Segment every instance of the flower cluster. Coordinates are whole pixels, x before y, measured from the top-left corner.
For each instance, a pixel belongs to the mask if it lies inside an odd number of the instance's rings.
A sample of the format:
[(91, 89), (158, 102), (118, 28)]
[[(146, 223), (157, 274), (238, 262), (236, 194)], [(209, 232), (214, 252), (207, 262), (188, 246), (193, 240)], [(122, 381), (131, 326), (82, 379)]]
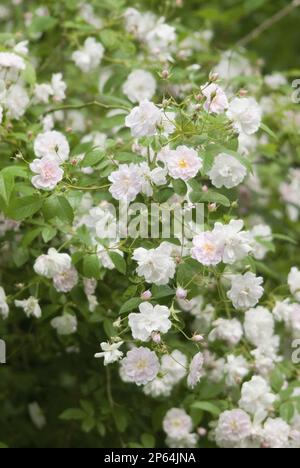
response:
[[(112, 434), (119, 433), (122, 444), (128, 447), (161, 444), (160, 435), (163, 428), (167, 447), (181, 448), (215, 446), (226, 448), (300, 448), (299, 371), (297, 367), (297, 344), (300, 337), (300, 269), (298, 257), (300, 206), (299, 136), (300, 112), (290, 103), (287, 77), (277, 72), (263, 76), (260, 63), (248, 58), (244, 50), (226, 51), (218, 57), (210, 50), (213, 30), (190, 31), (179, 14), (177, 21), (127, 6), (128, 2), (105, 2), (71, 2), (68, 6), (30, 7), (23, 18), (26, 27), (22, 34), (4, 34), (0, 54), (0, 133), (1, 143), (0, 184), (0, 330), (8, 336), (8, 344), (24, 350), (22, 357), (12, 351), (12, 368), (20, 372), (26, 393), (26, 405), (18, 405), (18, 414), (27, 406), (32, 423), (39, 429), (47, 427), (44, 388), (48, 388), (47, 376), (24, 379), (19, 366), (49, 367), (49, 381), (63, 400), (54, 402), (55, 411), (65, 410), (60, 419), (80, 422), (84, 433), (94, 432), (107, 444)], [(9, 18), (20, 0), (13, 0), (14, 6), (0, 11), (0, 19)], [(53, 51), (45, 58), (44, 41), (53, 41)], [(180, 11), (181, 1), (172, 4), (172, 11)], [(74, 402), (64, 409), (66, 394)], [(28, 404), (33, 394), (42, 401)], [(11, 422), (13, 404), (6, 407)], [(146, 420), (150, 428), (139, 434)], [(6, 30), (15, 24), (11, 17)], [(136, 416), (139, 424), (129, 424)]]

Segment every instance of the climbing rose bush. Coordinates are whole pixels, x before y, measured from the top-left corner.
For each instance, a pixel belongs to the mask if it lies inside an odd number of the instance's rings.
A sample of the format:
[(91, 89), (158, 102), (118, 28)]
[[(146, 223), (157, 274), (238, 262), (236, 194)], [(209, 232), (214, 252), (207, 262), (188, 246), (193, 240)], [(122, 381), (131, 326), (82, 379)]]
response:
[[(243, 49), (217, 51), (213, 44), (214, 31), (203, 23), (194, 29), (185, 24), (181, 2), (171, 2), (164, 17), (147, 6), (121, 0), (94, 2), (69, 1), (59, 2), (14, 0), (1, 5), (0, 88), (0, 262), (0, 336), (6, 343), (6, 365), (0, 366), (1, 431), (2, 446), (50, 446), (143, 447), (300, 448), (300, 385), (297, 349), (300, 332), (300, 266), (298, 254), (300, 229), (299, 109), (291, 97), (290, 75), (281, 73), (264, 74), (263, 62)], [(171, 219), (175, 204), (190, 214), (182, 232), (164, 235), (167, 219), (159, 215), (154, 236), (148, 210), (154, 205), (162, 207)], [(203, 216), (195, 217), (195, 210), (201, 205)], [(130, 227), (123, 219), (128, 209)]]

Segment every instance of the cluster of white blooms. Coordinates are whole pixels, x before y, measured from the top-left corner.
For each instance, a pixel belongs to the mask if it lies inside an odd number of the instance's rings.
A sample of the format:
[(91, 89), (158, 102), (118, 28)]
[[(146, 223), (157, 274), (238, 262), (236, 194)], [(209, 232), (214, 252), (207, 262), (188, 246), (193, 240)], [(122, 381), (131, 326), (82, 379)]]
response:
[(55, 248), (50, 248), (47, 254), (40, 255), (36, 260), (34, 266), (34, 270), (37, 274), (53, 280), (53, 284), (56, 290), (60, 292), (66, 293), (71, 291), (76, 285), (78, 281), (78, 274), (76, 270), (72, 264), (72, 260), (70, 256), (64, 253), (59, 253)]
[(196, 446), (197, 440), (197, 434), (192, 432), (193, 428), (193, 423), (191, 418), (183, 409), (177, 408), (171, 408), (166, 414), (163, 421), (163, 428), (167, 436), (167, 445), (172, 448), (172, 447), (181, 448), (192, 448)]
[(30, 166), (31, 171), (36, 174), (31, 180), (33, 185), (38, 189), (49, 191), (54, 190), (57, 185), (63, 178), (64, 172), (61, 166), (68, 158), (70, 151), (69, 144), (65, 136), (61, 133), (57, 131), (48, 131), (38, 135), (34, 142), (34, 151), (37, 159), (33, 160)]
[(193, 239), (192, 257), (204, 265), (216, 265), (221, 262), (231, 265), (247, 256), (252, 251), (250, 233), (243, 231), (244, 223), (242, 220), (231, 220), (228, 225), (224, 225), (218, 222), (215, 225), (213, 231), (204, 232)]
[(14, 119), (19, 120), (25, 113), (29, 105), (30, 99), (26, 88), (26, 84), (22, 78), (22, 74), (26, 68), (26, 63), (24, 58), (20, 54), (26, 55), (28, 53), (27, 44), (27, 40), (23, 43), (19, 43), (19, 49), (16, 45), (14, 52), (0, 52), (0, 125), (5, 115), (9, 119)]
[(99, 66), (104, 55), (105, 50), (102, 44), (96, 41), (96, 38), (90, 37), (85, 40), (83, 47), (79, 50), (75, 51), (72, 55), (72, 59), (80, 70), (85, 73), (88, 73), (93, 70)]
[(153, 186), (161, 186), (166, 184), (166, 171), (158, 167), (152, 170), (149, 167), (147, 163), (136, 164), (133, 163), (120, 165), (118, 169), (110, 174), (109, 179), (112, 184), (109, 190), (116, 200), (125, 201), (128, 203), (134, 201), (140, 193), (150, 196), (153, 194)]
[(67, 88), (67, 84), (63, 81), (63, 77), (62, 73), (57, 73), (52, 75), (51, 83), (36, 84), (34, 91), (35, 98), (38, 103), (48, 104), (50, 97), (56, 102), (61, 102), (65, 99), (66, 95), (65, 93)]
[(140, 313), (133, 313), (129, 314), (128, 319), (129, 326), (131, 329), (133, 338), (142, 341), (146, 341), (150, 340), (152, 334), (158, 332), (163, 334), (168, 332), (171, 327), (171, 323), (169, 319), (170, 314), (170, 310), (166, 307), (157, 305), (154, 308), (150, 303), (144, 302), (139, 307)]
[(174, 50), (176, 39), (176, 32), (174, 27), (167, 24), (164, 18), (159, 18), (151, 12), (142, 13), (134, 8), (128, 8), (125, 13), (125, 24), (127, 31), (133, 34), (137, 39), (145, 44), (149, 51), (150, 55), (164, 62), (167, 60), (172, 60), (171, 54)]
[(157, 377), (146, 385), (144, 387), (144, 393), (153, 397), (158, 397), (162, 396), (166, 397), (170, 395), (174, 386), (178, 384), (187, 374), (187, 356), (178, 350), (174, 350), (169, 354), (165, 354), (161, 357), (161, 361), (159, 373)]
[(171, 245), (165, 242), (163, 242), (158, 248), (149, 250), (142, 248), (135, 249), (132, 258), (138, 263), (137, 274), (142, 277), (144, 277), (146, 282), (158, 285), (165, 285), (175, 276), (176, 264), (172, 256), (173, 249)]
[[(179, 23), (167, 24), (165, 17), (129, 8), (113, 20), (112, 30), (98, 14), (98, 6), (79, 1), (77, 11), (78, 30), (70, 32), (72, 50), (69, 63), (64, 72), (45, 74), (38, 55), (30, 62), (27, 42), (6, 41), (0, 51), (0, 125), (5, 149), (0, 177), (0, 198), (5, 204), (4, 215), (0, 214), (0, 264), (9, 265), (33, 256), (36, 262), (26, 270), (26, 284), (7, 285), (1, 272), (0, 316), (10, 322), (13, 308), (22, 309), (15, 315), (39, 320), (47, 302), (55, 301), (50, 323), (59, 336), (56, 340), (71, 342), (68, 352), (80, 351), (72, 342), (79, 327), (79, 317), (84, 317), (86, 330), (90, 322), (100, 324), (100, 350), (94, 356), (105, 366), (115, 367), (124, 383), (135, 384), (143, 395), (165, 401), (163, 424), (167, 445), (172, 448), (193, 448), (208, 432), (208, 440), (223, 448), (300, 447), (299, 375), (289, 358), (293, 338), (300, 338), (300, 268), (295, 257), (282, 274), (281, 262), (265, 262), (266, 256), (275, 250), (275, 239), (293, 244), (297, 239), (279, 233), (286, 217), (276, 205), (283, 202), (289, 218), (289, 231), (297, 237), (300, 205), (300, 170), (295, 163), (278, 179), (273, 155), (283, 153), (288, 168), (297, 143), (288, 141), (300, 124), (300, 113), (290, 109), (290, 97), (284, 96), (287, 80), (283, 74), (275, 73), (262, 77), (241, 52), (226, 51), (205, 79), (204, 61), (213, 32), (204, 29), (186, 36)], [(143, 201), (146, 208), (159, 201), (170, 213), (177, 202), (192, 217), (188, 223), (190, 236), (162, 236), (158, 239), (136, 239), (121, 217), (134, 201)], [(274, 106), (279, 110), (285, 142), (281, 147), (262, 119), (271, 120)], [(47, 202), (64, 199), (74, 215), (46, 217)], [(24, 23), (29, 29), (39, 19), (52, 19), (51, 8), (43, 6), (25, 14)], [(14, 205), (29, 199), (33, 207), (35, 198), (44, 207), (29, 217), (14, 213)], [(45, 425), (45, 418), (36, 402), (29, 405), (30, 418), (38, 429)], [(117, 45), (122, 38), (132, 45), (132, 55), (123, 56)], [(200, 222), (193, 216), (198, 201), (206, 203), (204, 217)], [(78, 96), (72, 93), (78, 84), (73, 81), (79, 68), (84, 85), (78, 85)], [(194, 429), (200, 410), (204, 412), (203, 422), (209, 427)], [(207, 402), (203, 395), (220, 389), (219, 394)], [(30, 31), (33, 41), (43, 40), (43, 33)], [(0, 6), (0, 17), (12, 16), (10, 10)], [(24, 233), (28, 226), (34, 227), (32, 239)], [(65, 103), (67, 83), (71, 101)], [(161, 214), (158, 227), (164, 227), (165, 219)], [(30, 268), (38, 277), (27, 279)], [(99, 87), (98, 96), (93, 96), (93, 86)], [(243, 80), (258, 74), (258, 80)], [(109, 45), (110, 33), (116, 44)], [(16, 258), (24, 247), (24, 257)], [(49, 296), (43, 291), (51, 285)], [(147, 210), (143, 220), (151, 218)], [(268, 95), (261, 97), (261, 87)], [(279, 199), (274, 203), (273, 190)], [(189, 415), (188, 408), (198, 409)], [(238, 88), (241, 80), (246, 89)]]

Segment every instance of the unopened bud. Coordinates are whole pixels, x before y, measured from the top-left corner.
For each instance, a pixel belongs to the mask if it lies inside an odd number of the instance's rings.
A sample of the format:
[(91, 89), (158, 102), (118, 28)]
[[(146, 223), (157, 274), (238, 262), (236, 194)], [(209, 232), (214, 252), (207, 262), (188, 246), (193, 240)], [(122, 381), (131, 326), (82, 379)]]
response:
[(164, 69), (161, 73), (161, 77), (166, 80), (167, 79), (170, 77), (170, 74), (168, 70), (166, 69)]
[(203, 427), (199, 427), (197, 430), (198, 435), (201, 437), (205, 437), (207, 433), (207, 430)]
[(217, 204), (215, 203), (210, 203), (208, 206), (208, 208), (209, 212), (213, 212), (217, 211)]
[(214, 82), (218, 80), (219, 78), (219, 74), (215, 72), (212, 71), (209, 75), (209, 80), (210, 82)]
[(73, 131), (72, 127), (67, 127), (66, 129), (66, 133), (72, 133)]
[(239, 96), (244, 97), (248, 95), (248, 91), (245, 89), (240, 89), (239, 92)]
[(197, 343), (204, 341), (204, 337), (203, 336), (199, 334), (195, 334), (192, 338), (193, 341)]
[(159, 332), (152, 332), (151, 336), (152, 340), (154, 343), (159, 344), (161, 343), (161, 336)]
[(202, 101), (204, 98), (205, 97), (201, 94), (199, 94), (195, 96), (196, 101)]
[(141, 299), (144, 301), (148, 301), (152, 298), (152, 294), (150, 290), (146, 290), (148, 291), (144, 291), (141, 295)]
[(183, 289), (182, 287), (178, 287), (176, 291), (176, 298), (182, 300), (186, 299), (187, 295), (187, 290)]
[(209, 190), (207, 185), (203, 185), (202, 190), (202, 192), (207, 193), (205, 192), (209, 192), (207, 191)]

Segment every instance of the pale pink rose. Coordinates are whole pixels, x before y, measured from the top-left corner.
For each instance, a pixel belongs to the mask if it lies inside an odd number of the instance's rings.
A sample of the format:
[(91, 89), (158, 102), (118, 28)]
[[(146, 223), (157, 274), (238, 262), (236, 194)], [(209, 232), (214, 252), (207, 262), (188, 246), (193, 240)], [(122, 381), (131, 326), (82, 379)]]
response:
[(53, 281), (55, 289), (60, 292), (66, 293), (71, 291), (76, 285), (78, 281), (78, 274), (76, 269), (72, 266), (71, 268), (59, 274), (54, 276)]
[(168, 171), (172, 178), (177, 179), (188, 180), (195, 177), (198, 173), (202, 166), (202, 163), (198, 154), (195, 150), (186, 146), (180, 146), (175, 150), (170, 153), (170, 157), (167, 161)]
[(60, 167), (58, 163), (52, 159), (47, 157), (42, 158), (34, 160), (30, 165), (30, 169), (38, 175), (32, 177), (31, 181), (35, 188), (43, 190), (53, 190), (57, 185), (63, 178), (64, 172)]
[(204, 105), (205, 110), (210, 113), (220, 114), (228, 108), (229, 103), (226, 95), (222, 88), (216, 84), (213, 83), (209, 85), (204, 85), (201, 89), (203, 94), (206, 98), (206, 101)]
[(223, 250), (217, 237), (213, 232), (205, 232), (196, 236), (193, 240), (193, 244), (194, 246), (192, 250), (192, 257), (204, 265), (216, 265), (222, 261)]

